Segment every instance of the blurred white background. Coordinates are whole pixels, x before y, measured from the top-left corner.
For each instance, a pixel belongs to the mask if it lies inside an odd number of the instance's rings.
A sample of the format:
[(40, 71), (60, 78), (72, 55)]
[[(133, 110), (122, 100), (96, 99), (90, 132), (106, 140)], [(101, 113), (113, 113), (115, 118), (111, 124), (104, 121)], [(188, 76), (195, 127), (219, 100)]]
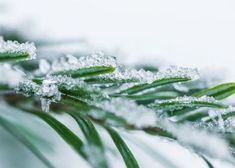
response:
[(235, 1), (231, 0), (199, 0), (195, 1), (183, 0), (166, 0), (162, 1), (158, 0), (121, 0), (117, 1), (103, 0), (62, 0), (58, 1), (54, 0), (20, 0), (0, 0), (1, 4), (3, 4), (5, 12), (0, 14), (1, 23), (7, 23), (12, 25), (24, 22), (31, 22), (38, 31), (52, 37), (60, 38), (79, 37), (85, 38), (97, 46), (112, 49), (119, 49), (128, 56), (128, 59), (149, 60), (156, 62), (160, 60), (173, 64), (203, 68), (211, 68), (225, 71), (230, 81), (235, 79), (233, 66), (235, 59)]
[[(106, 0), (101, 0), (97, 1), (93, 0), (24, 0), (0, 0), (1, 7), (0, 10), (0, 24), (3, 25), (17, 26), (24, 23), (34, 25), (30, 27), (25, 26), (26, 31), (42, 34), (54, 38), (84, 38), (90, 41), (94, 46), (111, 50), (120, 50), (126, 57), (122, 56), (123, 61), (156, 62), (161, 61), (181, 66), (192, 67), (197, 67), (202, 70), (209, 69), (213, 76), (220, 75), (224, 76), (226, 81), (235, 81), (235, 70), (234, 66), (235, 58), (235, 0), (199, 0), (195, 1), (185, 0), (163, 0), (120, 0), (116, 1)], [(183, 163), (178, 163), (185, 166), (191, 165), (192, 158), (194, 160), (194, 167), (202, 166), (202, 161), (194, 156), (190, 156), (186, 151), (181, 152)], [(177, 155), (179, 150), (173, 150), (171, 156)], [(165, 142), (165, 146), (170, 145)], [(143, 157), (141, 155), (136, 157)]]

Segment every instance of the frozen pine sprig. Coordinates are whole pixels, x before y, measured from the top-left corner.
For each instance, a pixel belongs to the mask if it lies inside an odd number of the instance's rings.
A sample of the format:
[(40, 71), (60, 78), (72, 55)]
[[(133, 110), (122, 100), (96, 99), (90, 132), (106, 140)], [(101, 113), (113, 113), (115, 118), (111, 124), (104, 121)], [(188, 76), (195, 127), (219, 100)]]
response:
[(40, 86), (31, 80), (26, 78), (27, 79), (25, 79), (19, 83), (19, 85), (15, 88), (16, 92), (16, 93), (20, 93), (26, 96), (32, 96), (39, 90)]
[(172, 66), (164, 70), (162, 70), (158, 72), (157, 73), (157, 77), (156, 77), (157, 79), (156, 80), (168, 78), (176, 78), (174, 77), (183, 78), (187, 78), (191, 80), (195, 80), (199, 79), (199, 73), (197, 69), (195, 68), (190, 68), (182, 67)]
[(113, 73), (100, 75), (98, 77), (108, 82), (123, 81), (123, 83), (128, 82), (148, 83), (150, 83), (154, 80), (156, 79), (156, 74), (152, 73), (153, 72), (142, 70), (144, 69), (138, 70), (130, 68), (126, 68), (122, 66), (118, 66), (116, 70)]
[(156, 100), (155, 103), (160, 104), (166, 103), (177, 102), (183, 104), (191, 104), (191, 103), (200, 101), (207, 102), (213, 102), (217, 101), (212, 97), (206, 96), (198, 97), (200, 98), (188, 96), (184, 96), (182, 97), (178, 97), (174, 99), (166, 100)]
[(107, 99), (108, 95), (100, 91), (100, 88), (95, 88), (97, 87), (87, 85), (84, 81), (78, 79), (74, 79), (70, 77), (61, 75), (56, 76), (54, 75), (47, 75), (43, 80), (38, 83), (36, 83), (29, 79), (27, 79), (20, 83), (19, 87), (17, 87), (17, 91), (24, 94), (24, 95), (29, 96), (34, 95), (39, 97), (41, 101), (43, 111), (49, 111), (49, 107), (51, 102), (59, 102), (61, 99), (61, 95), (64, 94), (76, 97), (80, 100), (87, 101), (93, 101), (103, 99)]
[[(110, 128), (116, 126), (136, 130), (141, 130), (161, 136), (171, 138), (184, 145), (203, 156), (221, 158), (227, 161), (232, 161), (228, 144), (233, 145), (235, 140), (226, 133), (234, 133), (234, 123), (235, 108), (224, 105), (214, 98), (208, 96), (196, 97), (186, 96), (176, 97), (186, 92), (189, 96), (195, 90), (201, 90), (201, 88), (192, 89), (192, 85), (179, 85), (179, 83), (198, 79), (199, 75), (197, 69), (178, 67), (174, 66), (158, 71), (150, 71), (142, 69), (138, 70), (131, 68), (127, 68), (117, 64), (116, 58), (110, 56), (106, 56), (102, 53), (80, 57), (69, 55), (50, 62), (45, 59), (39, 60), (39, 69), (31, 71), (26, 69), (31, 78), (27, 78), (21, 73), (9, 64), (4, 64), (0, 65), (0, 89), (6, 91), (16, 87), (17, 92), (32, 97), (33, 101), (18, 100), (18, 96), (13, 94), (14, 102), (10, 99), (4, 99), (7, 92), (1, 92), (3, 99), (12, 106), (18, 105), (25, 111), (40, 117), (48, 123), (70, 145), (94, 167), (102, 167), (105, 160), (103, 155), (105, 148), (100, 148), (102, 145), (94, 126), (90, 123), (94, 122), (107, 129), (118, 149), (127, 163), (127, 167), (136, 167), (137, 163), (126, 145), (121, 139), (117, 133), (113, 134)], [(33, 96), (38, 97), (41, 102), (42, 111), (49, 112), (51, 103), (56, 101), (55, 109), (60, 110), (58, 104), (63, 106), (63, 112), (69, 112), (66, 110), (72, 110), (70, 114), (77, 112), (84, 114), (77, 118), (72, 115), (79, 125), (87, 140), (88, 144), (85, 143), (65, 126), (50, 115), (43, 113), (38, 113), (32, 102), (38, 101)], [(20, 44), (16, 42), (8, 41), (1, 39), (0, 54), (2, 61), (5, 56), (10, 57), (15, 60), (26, 57), (28, 55), (33, 56), (35, 52), (29, 43)], [(233, 85), (216, 92), (213, 96), (221, 93), (225, 95), (234, 91)], [(175, 93), (174, 96), (166, 96), (169, 91)], [(91, 155), (101, 155), (96, 159)], [(205, 130), (202, 130), (202, 125), (206, 125)], [(190, 121), (187, 125), (182, 121)], [(205, 117), (207, 114), (209, 110), (209, 116)], [(219, 108), (224, 110), (214, 110)], [(230, 124), (228, 130), (227, 123)], [(9, 88), (3, 85), (11, 86)], [(21, 68), (25, 68), (24, 64)], [(211, 129), (207, 128), (211, 125)], [(68, 106), (73, 108), (66, 108)]]
[(235, 107), (231, 106), (227, 107), (229, 108), (221, 109), (210, 109), (208, 112), (208, 116), (202, 118), (201, 121), (201, 125), (203, 126), (207, 126), (205, 127), (216, 131), (217, 128), (217, 131), (225, 131), (225, 130), (230, 132), (234, 132), (235, 128), (235, 120), (234, 116), (235, 112)]
[(16, 41), (4, 41), (3, 37), (0, 37), (0, 62), (5, 61), (13, 61), (28, 60), (36, 58), (36, 48), (34, 44), (34, 43), (27, 42), (25, 43), (19, 43)]
[(216, 100), (212, 97), (207, 96), (197, 97), (188, 96), (184, 96), (182, 97), (178, 97), (173, 99), (163, 100), (154, 100), (156, 101), (148, 106), (151, 107), (152, 107), (158, 110), (167, 110), (171, 111), (183, 109), (185, 107), (210, 107), (225, 108), (226, 106), (222, 104), (218, 101)]
[(235, 107), (233, 106), (229, 106), (228, 108), (222, 109), (215, 109), (208, 111), (209, 116), (207, 117), (202, 118), (202, 121), (206, 122), (214, 120), (219, 118), (219, 116), (224, 117), (222, 118), (226, 119), (230, 117), (233, 116), (234, 112), (235, 114)]
[(102, 53), (99, 53), (91, 55), (87, 56), (84, 56), (77, 58), (76, 57), (71, 55), (67, 55), (66, 57), (60, 57), (60, 59), (52, 62), (52, 66), (51, 67), (52, 73), (54, 73), (66, 71), (72, 71), (81, 69), (85, 68), (98, 67), (111, 67), (115, 68), (117, 65), (116, 58), (111, 56), (107, 56)]
[(125, 67), (120, 66), (112, 73), (108, 74), (100, 75), (101, 78), (113, 80), (119, 80), (136, 82), (141, 83), (151, 83), (157, 80), (165, 79), (170, 78), (187, 78), (191, 80), (195, 80), (199, 78), (199, 74), (197, 69), (172, 66), (164, 70), (158, 71), (160, 72), (155, 72), (147, 71), (143, 69), (138, 70), (129, 68), (125, 68)]
[(27, 96), (35, 95), (44, 98), (46, 98), (57, 101), (61, 99), (60, 98), (61, 94), (60, 94), (58, 89), (58, 85), (57, 81), (52, 79), (53, 78), (49, 78), (42, 81), (42, 84), (38, 84), (29, 79), (26, 79), (20, 83), (18, 87), (16, 89), (17, 92), (24, 94)]
[(104, 77), (101, 81), (107, 81), (112, 80), (110, 81), (116, 82), (123, 81), (124, 84), (115, 91), (114, 90), (114, 94), (131, 95), (145, 91), (150, 90), (148, 89), (154, 88), (165, 85), (175, 83), (184, 82), (198, 79), (199, 75), (197, 69), (195, 69), (179, 67), (172, 66), (170, 68), (156, 72), (147, 71), (142, 69), (140, 70), (121, 70), (121, 71), (117, 69), (117, 72), (114, 72), (115, 75), (111, 74), (103, 75)]
[(105, 98), (109, 96), (104, 92), (101, 92), (100, 88), (93, 86), (89, 85), (82, 80), (69, 77), (65, 75), (50, 75), (45, 79), (49, 79), (55, 81), (56, 85), (60, 88), (58, 89), (65, 94), (70, 94), (68, 95), (76, 96), (80, 99), (86, 99), (95, 100)]
[(150, 127), (154, 127), (156, 124), (158, 118), (154, 111), (151, 110), (142, 105), (137, 105), (134, 101), (123, 98), (113, 98), (110, 100), (104, 101), (96, 103), (95, 106), (99, 107), (108, 112), (110, 112), (116, 115), (116, 116), (124, 118), (127, 122), (139, 128)]

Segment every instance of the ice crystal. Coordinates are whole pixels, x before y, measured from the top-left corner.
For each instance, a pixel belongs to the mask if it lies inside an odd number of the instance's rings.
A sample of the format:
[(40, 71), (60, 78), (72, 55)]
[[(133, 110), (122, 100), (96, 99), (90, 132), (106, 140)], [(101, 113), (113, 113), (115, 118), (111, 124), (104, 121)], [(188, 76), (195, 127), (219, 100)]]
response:
[(40, 86), (37, 84), (33, 82), (29, 79), (27, 79), (23, 80), (23, 81), (19, 83), (18, 87), (15, 88), (15, 89), (17, 93), (21, 93), (25, 95), (26, 96), (30, 96), (37, 92), (39, 90)]
[(49, 98), (56, 101), (59, 101), (61, 97), (61, 93), (60, 93), (58, 88), (58, 84), (56, 80), (53, 80), (53, 78), (50, 78), (43, 80), (42, 84), (36, 94), (41, 95), (39, 96)]
[(61, 94), (58, 88), (58, 86), (57, 81), (52, 79), (53, 78), (49, 78), (44, 80), (43, 81), (43, 82), (38, 91), (39, 92), (35, 93), (41, 97), (41, 102), (42, 110), (46, 112), (49, 112), (50, 103), (53, 101), (59, 101), (61, 98)]
[(2, 37), (0, 37), (0, 53), (14, 53), (12, 54), (17, 53), (18, 54), (24, 53), (22, 54), (27, 53), (28, 53), (30, 57), (27, 59), (32, 59), (36, 58), (36, 48), (34, 44), (35, 43), (28, 43), (30, 42), (23, 43), (19, 43), (16, 41), (4, 41)]
[(114, 113), (116, 116), (123, 117), (127, 122), (136, 126), (137, 127), (144, 127), (155, 126), (155, 125), (157, 121), (157, 117), (154, 111), (145, 107), (141, 105), (138, 105), (133, 101), (127, 99), (121, 98), (114, 98), (109, 101), (105, 101), (97, 103), (96, 106), (103, 109), (108, 112)]
[(97, 53), (99, 54), (95, 54), (88, 56), (84, 56), (77, 58), (71, 55), (67, 55), (65, 59), (65, 57), (61, 57), (60, 59), (53, 62), (52, 65), (52, 72), (55, 72), (67, 70), (75, 70), (83, 68), (87, 68), (97, 66), (109, 66), (116, 67), (116, 58), (111, 56), (106, 56), (102, 53)]
[(25, 74), (21, 71), (17, 69), (15, 69), (9, 64), (0, 64), (0, 84), (8, 85), (9, 86), (14, 88), (16, 86), (22, 81), (24, 80), (25, 76)]
[(59, 101), (61, 98), (61, 94), (58, 88), (58, 84), (57, 81), (52, 79), (53, 78), (44, 79), (41, 85), (39, 85), (28, 79), (27, 79), (20, 83), (18, 87), (17, 86), (16, 91), (22, 93), (27, 96), (34, 95), (39, 96), (41, 101), (42, 110), (46, 112), (50, 111), (49, 110), (49, 107), (51, 102)]

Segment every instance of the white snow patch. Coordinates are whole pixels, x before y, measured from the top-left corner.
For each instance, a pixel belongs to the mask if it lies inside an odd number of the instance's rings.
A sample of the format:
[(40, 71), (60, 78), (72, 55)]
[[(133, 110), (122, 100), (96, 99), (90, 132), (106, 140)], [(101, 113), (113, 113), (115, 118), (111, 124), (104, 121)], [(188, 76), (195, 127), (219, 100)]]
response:
[(100, 148), (90, 144), (85, 144), (83, 147), (83, 151), (86, 153), (88, 158), (87, 158), (90, 164), (95, 167), (101, 167), (102, 165), (105, 161), (105, 159), (102, 154), (103, 151)]
[(155, 126), (157, 121), (157, 116), (155, 112), (150, 109), (149, 109), (145, 107), (146, 106), (138, 105), (133, 101), (127, 99), (121, 98), (114, 98), (109, 101), (105, 101), (97, 103), (96, 106), (103, 109), (108, 112), (114, 113), (115, 115), (123, 118), (129, 123), (134, 125), (139, 128), (153, 126)]
[(25, 76), (25, 74), (21, 71), (18, 69), (14, 68), (9, 64), (0, 64), (0, 84), (2, 84), (9, 85), (9, 86), (14, 88), (15, 87), (22, 81), (24, 80)]
[(224, 140), (219, 136), (210, 132), (210, 133), (205, 130), (200, 130), (187, 124), (181, 125), (177, 125), (165, 120), (162, 124), (163, 128), (174, 135), (179, 141), (187, 146), (189, 146), (195, 148), (203, 153), (207, 153), (209, 155), (213, 157), (220, 158), (222, 158), (226, 160), (232, 160), (232, 159), (227, 142)]

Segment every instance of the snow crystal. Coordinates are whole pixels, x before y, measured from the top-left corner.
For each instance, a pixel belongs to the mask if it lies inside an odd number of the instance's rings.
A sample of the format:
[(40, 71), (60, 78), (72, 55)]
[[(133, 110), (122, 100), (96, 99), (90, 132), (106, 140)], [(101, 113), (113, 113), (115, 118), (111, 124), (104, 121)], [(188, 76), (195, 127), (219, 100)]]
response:
[(173, 66), (169, 68), (168, 69), (159, 71), (160, 72), (155, 72), (147, 71), (143, 69), (138, 70), (134, 69), (127, 69), (122, 67), (118, 67), (116, 71), (112, 72), (114, 73), (100, 75), (100, 77), (112, 79), (121, 80), (129, 80), (134, 82), (147, 83), (151, 83), (155, 81), (156, 80), (161, 80), (161, 79), (177, 77), (184, 78), (188, 78), (192, 80), (195, 80), (199, 78), (199, 75), (197, 69), (187, 68)]
[(24, 53), (28, 53), (30, 57), (30, 58), (27, 59), (32, 59), (36, 58), (36, 48), (34, 44), (35, 43), (28, 43), (30, 42), (23, 43), (19, 43), (16, 41), (4, 41), (2, 37), (0, 39), (0, 53), (20, 53), (18, 54)]
[(60, 93), (58, 88), (57, 81), (52, 79), (53, 78), (50, 78), (43, 80), (42, 85), (41, 84), (40, 88), (36, 94), (41, 96), (43, 97), (52, 98), (52, 100), (56, 100), (56, 101), (60, 100), (61, 96), (61, 93)]
[(0, 84), (9, 85), (9, 86), (14, 88), (15, 87), (22, 81), (24, 80), (25, 76), (25, 74), (21, 71), (17, 69), (15, 69), (9, 64), (0, 64)]
[(139, 128), (144, 127), (155, 126), (155, 125), (157, 121), (157, 117), (154, 111), (145, 107), (141, 105), (138, 105), (133, 101), (127, 99), (121, 98), (114, 98), (109, 101), (105, 101), (94, 104), (98, 107), (103, 109), (108, 112), (114, 113), (115, 115), (123, 118), (129, 123), (134, 125)]
[(117, 64), (116, 59), (115, 57), (109, 56), (105, 56), (104, 54), (100, 53), (96, 54), (94, 54), (89, 56), (85, 56), (77, 58), (71, 55), (67, 55), (66, 58), (62, 57), (58, 60), (55, 60), (52, 64), (52, 72), (55, 72), (67, 70), (76, 70), (78, 69), (91, 67), (98, 66), (109, 66), (116, 67)]

